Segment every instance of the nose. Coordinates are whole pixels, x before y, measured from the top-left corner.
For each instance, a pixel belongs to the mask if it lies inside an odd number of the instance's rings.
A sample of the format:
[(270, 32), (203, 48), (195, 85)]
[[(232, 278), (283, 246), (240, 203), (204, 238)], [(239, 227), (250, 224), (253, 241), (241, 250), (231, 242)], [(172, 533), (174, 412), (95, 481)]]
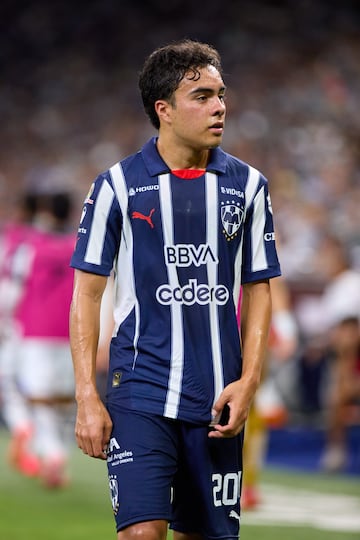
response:
[(222, 98), (218, 96), (215, 98), (214, 115), (221, 116), (222, 116), (225, 114), (226, 110), (226, 106), (223, 98)]

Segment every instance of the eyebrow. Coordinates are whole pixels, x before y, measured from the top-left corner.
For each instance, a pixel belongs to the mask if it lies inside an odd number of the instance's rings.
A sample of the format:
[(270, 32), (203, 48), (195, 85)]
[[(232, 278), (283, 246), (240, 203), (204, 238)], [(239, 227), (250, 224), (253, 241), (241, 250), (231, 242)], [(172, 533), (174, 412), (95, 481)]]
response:
[[(216, 93), (213, 88), (203, 87), (193, 89), (190, 93), (190, 95), (198, 93)], [(226, 86), (222, 86), (217, 93), (223, 92), (226, 90)]]

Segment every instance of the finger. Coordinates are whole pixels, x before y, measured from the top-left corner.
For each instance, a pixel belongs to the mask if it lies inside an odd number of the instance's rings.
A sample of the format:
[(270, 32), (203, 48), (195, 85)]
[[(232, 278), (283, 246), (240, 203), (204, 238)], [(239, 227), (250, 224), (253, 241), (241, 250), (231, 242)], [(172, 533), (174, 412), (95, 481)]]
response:
[(214, 429), (208, 433), (208, 437), (210, 438), (217, 439), (224, 438), (224, 435), (220, 432)]
[(213, 405), (213, 412), (216, 414), (220, 414), (224, 407), (228, 401), (228, 397), (226, 396), (224, 392), (218, 397), (218, 398), (216, 402)]
[(104, 438), (97, 437), (91, 440), (92, 450), (91, 457), (93, 457), (98, 459), (105, 460), (107, 459), (107, 455), (106, 450), (107, 444), (104, 444), (103, 439)]
[(218, 410), (214, 408), (213, 407), (211, 414), (212, 419), (210, 423), (210, 426), (213, 427), (219, 423), (221, 417), (222, 411), (223, 410)]
[(110, 440), (112, 431), (112, 423), (109, 424), (104, 427), (103, 442), (103, 448), (107, 447), (108, 444)]
[(104, 446), (99, 438), (92, 438), (88, 436), (78, 436), (77, 438), (78, 446), (84, 454), (94, 458), (106, 459), (106, 455), (104, 451)]
[(239, 434), (243, 428), (243, 424), (241, 425), (236, 426), (229, 422), (228, 424), (224, 425), (220, 424), (214, 425), (212, 430), (210, 430), (208, 436), (211, 438), (231, 438)]
[(227, 435), (227, 431), (226, 426), (224, 426), (220, 424), (215, 424), (217, 425), (212, 426), (212, 430), (210, 430), (208, 436), (211, 438), (225, 438)]

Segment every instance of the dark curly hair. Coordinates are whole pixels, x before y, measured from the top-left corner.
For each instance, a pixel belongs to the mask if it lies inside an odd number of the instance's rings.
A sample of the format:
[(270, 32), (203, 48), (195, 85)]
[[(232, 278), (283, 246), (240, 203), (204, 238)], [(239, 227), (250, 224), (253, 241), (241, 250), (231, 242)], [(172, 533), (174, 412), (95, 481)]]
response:
[(192, 72), (195, 81), (200, 75), (198, 70), (212, 64), (222, 76), (221, 60), (218, 51), (211, 46), (207, 44), (195, 41), (189, 39), (185, 39), (159, 48), (149, 55), (144, 64), (139, 76), (139, 86), (144, 108), (153, 126), (157, 129), (161, 126), (154, 105), (157, 100), (162, 99), (171, 102), (173, 95), (186, 73)]

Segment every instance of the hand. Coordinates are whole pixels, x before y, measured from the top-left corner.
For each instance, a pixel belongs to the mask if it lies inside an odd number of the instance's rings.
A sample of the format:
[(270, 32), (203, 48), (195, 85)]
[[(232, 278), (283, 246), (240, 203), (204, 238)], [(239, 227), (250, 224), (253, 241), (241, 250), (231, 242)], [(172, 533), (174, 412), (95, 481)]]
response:
[(229, 414), (225, 424), (216, 423), (213, 427), (208, 436), (211, 438), (230, 438), (239, 434), (243, 428), (246, 420), (248, 416), (252, 395), (249, 398), (249, 390), (245, 386), (244, 382), (241, 379), (226, 386), (213, 407), (213, 416), (219, 418), (224, 409), (225, 405), (227, 405), (229, 410)]
[(78, 408), (75, 429), (75, 434), (78, 446), (84, 453), (92, 457), (107, 460), (106, 449), (109, 442), (112, 429), (112, 421), (104, 405), (99, 396), (94, 396), (90, 398), (78, 400)]

